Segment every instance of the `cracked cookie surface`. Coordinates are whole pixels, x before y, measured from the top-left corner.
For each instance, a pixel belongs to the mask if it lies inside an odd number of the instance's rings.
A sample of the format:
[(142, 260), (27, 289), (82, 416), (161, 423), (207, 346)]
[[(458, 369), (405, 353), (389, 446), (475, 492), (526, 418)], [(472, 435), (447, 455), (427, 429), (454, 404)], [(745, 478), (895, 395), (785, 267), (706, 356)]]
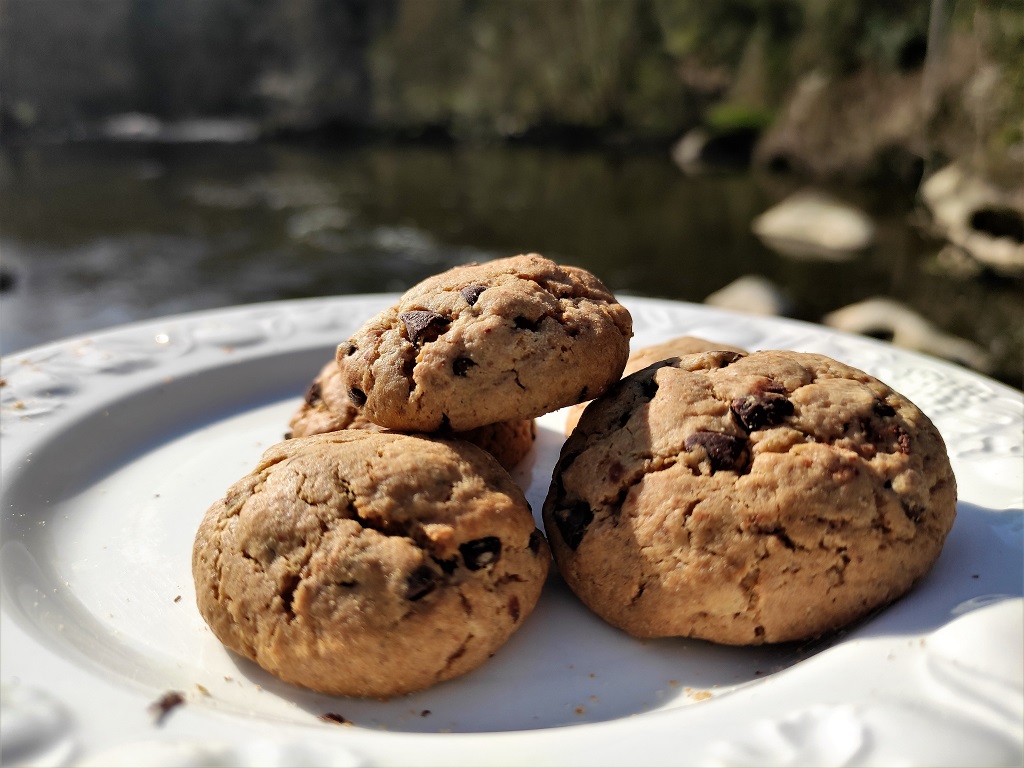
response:
[(684, 636), (731, 644), (756, 644), (807, 639), (840, 627), (902, 596), (933, 566), (957, 513), (955, 481), (943, 440), (931, 421), (907, 399), (870, 375), (821, 355), (782, 351), (752, 353), (710, 352), (662, 361), (627, 377), (589, 407), (562, 448), (542, 514), (559, 571), (582, 601), (608, 622), (638, 637)]
[(371, 422), (397, 430), (432, 432), (446, 425), (459, 432), (492, 423), (532, 418), (596, 396), (619, 379), (627, 358), (633, 323), (629, 313), (597, 278), (583, 269), (559, 265), (539, 255), (531, 254), (458, 267), (424, 280), (401, 296), (397, 303), (366, 323), (352, 338), (338, 346), (337, 360), (350, 398)]
[(385, 698), (418, 690), (471, 671), (496, 652), (534, 609), (549, 567), (550, 553), (544, 535), (537, 530), (526, 499), (507, 473), (484, 451), (464, 441), (354, 430), (291, 439), (270, 447), (252, 472), (235, 483), (206, 513), (195, 538), (192, 564), (199, 610), (220, 642), (283, 680), (329, 694)]
[[(333, 357), (320, 371), (307, 389), (303, 402), (291, 418), (286, 439), (346, 429), (363, 429), (378, 431), (385, 429), (368, 420), (349, 398), (336, 361)], [(485, 425), (471, 430), (443, 435), (468, 441), (482, 448), (495, 457), (502, 466), (510, 470), (519, 464), (529, 453), (536, 439), (536, 425), (533, 418)]]

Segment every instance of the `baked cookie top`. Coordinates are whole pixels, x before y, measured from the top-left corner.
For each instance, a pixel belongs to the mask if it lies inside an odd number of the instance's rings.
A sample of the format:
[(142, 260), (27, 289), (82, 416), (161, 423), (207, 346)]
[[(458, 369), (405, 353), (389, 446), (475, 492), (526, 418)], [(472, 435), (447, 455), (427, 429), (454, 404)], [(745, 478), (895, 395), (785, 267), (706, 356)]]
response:
[(198, 609), (221, 643), (286, 681), (330, 694), (387, 697), (419, 689), (470, 671), (495, 653), (533, 610), (548, 570), (550, 554), (522, 493), (505, 471), (484, 451), (462, 441), (359, 430), (349, 430), (289, 440), (267, 449), (257, 467), (208, 509), (197, 533), (192, 554)]
[[(739, 352), (747, 352), (744, 349), (694, 336), (684, 335), (657, 344), (639, 348), (630, 353), (622, 375), (626, 376), (652, 364), (668, 358), (701, 352), (724, 350)], [(564, 431), (566, 435), (571, 434), (588, 403), (580, 403), (573, 406), (567, 411)]]
[(627, 377), (589, 407), (563, 447), (544, 506), (544, 520), (556, 561), (568, 584), (590, 608), (611, 623), (637, 636), (691, 636), (734, 645), (803, 639), (835, 629), (902, 595), (932, 567), (955, 517), (956, 485), (942, 438), (927, 417), (907, 399), (870, 375), (821, 355), (782, 351), (749, 353), (709, 352), (659, 362)]
[(531, 418), (595, 396), (619, 379), (627, 358), (633, 322), (628, 312), (596, 277), (583, 269), (560, 265), (539, 255), (531, 254), (458, 267), (427, 279), (407, 291), (396, 304), (366, 323), (350, 340), (338, 346), (337, 359), (350, 398), (373, 422), (396, 430), (433, 432), (446, 424), (458, 432), (497, 422)]
[[(345, 429), (364, 429), (380, 431), (385, 429), (368, 420), (360, 410), (354, 406), (349, 398), (336, 361), (333, 357), (320, 371), (307, 389), (302, 403), (290, 419), (286, 439)], [(536, 439), (536, 424), (532, 418), (486, 425), (462, 432), (445, 431), (436, 435), (466, 440), (486, 450), (506, 469), (512, 470), (528, 455)]]

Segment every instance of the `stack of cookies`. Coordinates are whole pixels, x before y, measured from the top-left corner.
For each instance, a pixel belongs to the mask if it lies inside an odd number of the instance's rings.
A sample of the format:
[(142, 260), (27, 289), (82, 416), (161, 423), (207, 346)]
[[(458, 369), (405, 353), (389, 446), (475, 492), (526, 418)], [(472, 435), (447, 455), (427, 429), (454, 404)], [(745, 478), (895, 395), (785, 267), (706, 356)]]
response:
[[(595, 276), (533, 254), (455, 268), (421, 282), (360, 328), (323, 367), (291, 422), (290, 439), (268, 450), (256, 468), (209, 509), (196, 537), (192, 563), (200, 611), (221, 642), (287, 681), (332, 694), (385, 697), (415, 691), (470, 671), (496, 652), (534, 609), (552, 557), (566, 583), (598, 617), (637, 637), (685, 636), (744, 646), (807, 639), (843, 626), (904, 595), (936, 560), (955, 517), (956, 487), (943, 439), (925, 415), (904, 397), (865, 373), (820, 355), (783, 351), (752, 352), (688, 336), (630, 353), (631, 315)], [(527, 457), (536, 434), (534, 418), (568, 406), (566, 435), (541, 514), (547, 536), (537, 529), (525, 496), (506, 471)]]
[(533, 610), (550, 567), (550, 550), (522, 491), (506, 471), (527, 456), (535, 437), (534, 418), (601, 394), (621, 377), (633, 328), (629, 313), (593, 274), (533, 254), (455, 268), (412, 287), (396, 304), (368, 321), (322, 369), (290, 424), (292, 438), (266, 451), (259, 465), (210, 508), (199, 528), (192, 555), (199, 610), (223, 644), (287, 681), (331, 694), (386, 697), (407, 693), (468, 672), (495, 653)]

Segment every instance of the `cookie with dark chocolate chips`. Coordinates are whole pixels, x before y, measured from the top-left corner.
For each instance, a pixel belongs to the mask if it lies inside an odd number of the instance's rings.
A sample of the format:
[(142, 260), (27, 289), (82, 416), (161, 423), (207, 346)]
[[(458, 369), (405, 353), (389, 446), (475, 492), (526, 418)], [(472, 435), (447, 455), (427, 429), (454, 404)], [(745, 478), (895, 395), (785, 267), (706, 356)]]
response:
[[(302, 402), (291, 418), (286, 438), (299, 437), (345, 429), (363, 429), (380, 432), (384, 429), (370, 421), (351, 401), (336, 361), (333, 357), (320, 371), (309, 386)], [(504, 467), (510, 470), (519, 464), (529, 453), (536, 439), (536, 425), (533, 418), (485, 425), (466, 431), (455, 433), (449, 431), (440, 436), (455, 437), (473, 443), (487, 451)]]
[(612, 624), (638, 637), (686, 636), (731, 644), (757, 644), (807, 639), (841, 627), (902, 596), (933, 566), (954, 521), (957, 489), (943, 440), (930, 420), (907, 399), (870, 375), (821, 355), (782, 351), (750, 353), (712, 352), (665, 360), (632, 374), (589, 405), (560, 453), (542, 513), (556, 563), (569, 586), (594, 612)]
[(526, 620), (538, 599), (549, 568), (550, 552), (520, 489), (491, 456), (466, 441), (360, 430), (346, 430), (288, 440), (268, 449), (255, 469), (236, 483), (207, 512), (195, 537), (192, 565), (199, 611), (221, 643), (285, 681), (329, 694), (385, 698), (411, 692), (469, 672), (491, 657)]
[(494, 423), (530, 419), (600, 394), (620, 377), (629, 352), (632, 323), (629, 313), (594, 275), (582, 269), (560, 265), (536, 253), (457, 267), (427, 279), (403, 294), (397, 303), (367, 322), (357, 333), (337, 348), (337, 360), (349, 400), (372, 422), (395, 430), (429, 432), (445, 427), (461, 432)]

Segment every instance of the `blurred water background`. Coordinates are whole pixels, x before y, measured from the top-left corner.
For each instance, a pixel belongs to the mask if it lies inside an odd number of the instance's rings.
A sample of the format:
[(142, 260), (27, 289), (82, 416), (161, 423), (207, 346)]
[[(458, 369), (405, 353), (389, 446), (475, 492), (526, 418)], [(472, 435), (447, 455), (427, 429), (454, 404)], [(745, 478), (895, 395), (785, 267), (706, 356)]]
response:
[[(115, 0), (3, 0), (0, 5), (0, 350), (4, 355), (54, 339), (163, 314), (275, 299), (400, 290), (452, 265), (531, 251), (588, 268), (618, 292), (699, 302), (746, 275), (765, 280), (779, 313), (819, 323), (830, 312), (877, 296), (893, 299), (941, 334), (965, 341), (979, 354), (945, 354), (1020, 388), (1024, 357), (1024, 270), (989, 268), (937, 227), (919, 186), (930, 173), (956, 163), (1001, 191), (988, 231), (1020, 246), (1019, 211), (1024, 71), (1024, 5), (998, 2), (839, 3), (826, 0), (729, 0), (712, 9), (684, 0), (553, 0), (549, 3), (418, 0), (371, 3)], [(758, 216), (809, 187), (868, 217), (871, 239), (851, 253), (816, 255), (773, 246), (751, 229)], [(939, 40), (946, 55), (940, 86), (928, 86), (929, 51)], [(989, 88), (984, 122), (965, 107), (965, 89)], [(887, 338), (895, 334), (883, 319), (857, 329)], [(683, 159), (680, 139), (688, 136), (696, 152)], [(902, 122), (890, 115), (913, 101)]]

